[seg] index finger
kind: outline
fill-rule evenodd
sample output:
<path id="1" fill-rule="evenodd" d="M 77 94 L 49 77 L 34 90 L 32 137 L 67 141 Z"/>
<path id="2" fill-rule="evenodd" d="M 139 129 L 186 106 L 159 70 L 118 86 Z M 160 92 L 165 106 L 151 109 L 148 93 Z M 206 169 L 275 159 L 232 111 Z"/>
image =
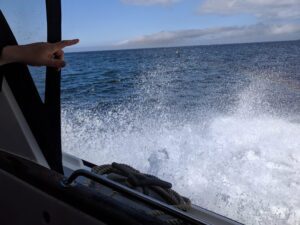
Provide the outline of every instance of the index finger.
<path id="1" fill-rule="evenodd" d="M 58 42 L 54 44 L 56 49 L 63 49 L 63 48 L 77 44 L 79 41 L 79 39 L 75 39 L 71 40 L 65 40 Z"/>

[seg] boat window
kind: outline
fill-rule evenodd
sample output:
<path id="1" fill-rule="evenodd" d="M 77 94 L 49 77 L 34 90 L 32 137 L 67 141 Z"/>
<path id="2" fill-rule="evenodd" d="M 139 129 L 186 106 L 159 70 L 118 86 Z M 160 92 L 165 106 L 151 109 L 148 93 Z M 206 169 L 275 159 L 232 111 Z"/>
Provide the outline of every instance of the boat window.
<path id="1" fill-rule="evenodd" d="M 15 1 L 7 0 L 0 0 L 0 8 L 9 24 L 12 31 L 16 38 L 19 45 L 27 44 L 37 42 L 45 42 L 47 39 L 47 26 L 45 2 L 44 0 L 13 0 Z M 42 67 L 29 67 L 30 71 L 35 82 L 38 88 L 40 94 L 43 99 L 44 93 L 44 88 L 45 74 L 46 68 Z"/>
<path id="2" fill-rule="evenodd" d="M 151 174 L 173 183 L 173 189 L 190 198 L 192 203 L 247 224 L 297 224 L 300 217 L 300 190 L 299 178 L 300 114 L 300 76 L 299 5 L 298 1 L 284 1 L 291 3 L 273 5 L 273 1 L 233 1 L 227 5 L 226 1 L 140 0 L 112 0 L 108 1 L 90 0 L 62 0 L 62 39 L 80 38 L 80 44 L 66 49 L 67 67 L 62 70 L 62 151 L 98 165 L 115 162 L 128 164 L 143 172 Z M 43 0 L 0 0 L 0 6 L 20 44 L 46 40 L 46 10 Z M 31 69 L 40 91 L 44 88 L 44 68 Z"/>

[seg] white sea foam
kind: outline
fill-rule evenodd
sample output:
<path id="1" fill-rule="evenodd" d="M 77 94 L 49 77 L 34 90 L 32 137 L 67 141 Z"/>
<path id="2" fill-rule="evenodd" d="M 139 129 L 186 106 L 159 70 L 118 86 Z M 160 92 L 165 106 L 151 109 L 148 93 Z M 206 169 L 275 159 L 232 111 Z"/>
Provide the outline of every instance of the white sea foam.
<path id="1" fill-rule="evenodd" d="M 146 117 L 142 120 L 132 117 L 129 123 L 127 118 L 144 112 L 133 112 L 122 109 L 116 114 L 110 114 L 103 115 L 89 110 L 63 111 L 63 147 L 66 151 L 98 164 L 110 163 L 115 161 L 129 164 L 142 171 L 154 174 L 173 183 L 174 189 L 187 196 L 196 204 L 247 224 L 276 224 L 281 225 L 285 224 L 296 225 L 300 223 L 300 125 L 295 118 L 287 117 L 271 112 L 268 105 L 263 101 L 266 84 L 258 80 L 254 80 L 247 88 L 238 94 L 239 101 L 233 106 L 230 113 L 204 117 L 202 113 L 191 119 L 179 123 L 171 121 L 163 117 L 157 118 Z M 113 122 L 118 119 L 118 123 Z"/>

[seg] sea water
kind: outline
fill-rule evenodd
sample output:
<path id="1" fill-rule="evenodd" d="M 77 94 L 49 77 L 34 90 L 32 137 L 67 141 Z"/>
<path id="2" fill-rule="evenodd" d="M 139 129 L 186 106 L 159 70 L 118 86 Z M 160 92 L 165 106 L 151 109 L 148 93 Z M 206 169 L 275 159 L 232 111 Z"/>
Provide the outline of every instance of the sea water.
<path id="1" fill-rule="evenodd" d="M 126 163 L 144 172 L 152 174 L 173 183 L 173 188 L 191 199 L 193 203 L 244 223 L 253 225 L 264 224 L 292 225 L 300 224 L 300 41 L 287 42 L 169 48 L 73 53 L 65 54 L 68 65 L 63 71 L 62 82 L 62 134 L 64 151 L 97 164 L 105 164 L 115 162 Z M 43 86 L 40 80 L 39 89 Z"/>

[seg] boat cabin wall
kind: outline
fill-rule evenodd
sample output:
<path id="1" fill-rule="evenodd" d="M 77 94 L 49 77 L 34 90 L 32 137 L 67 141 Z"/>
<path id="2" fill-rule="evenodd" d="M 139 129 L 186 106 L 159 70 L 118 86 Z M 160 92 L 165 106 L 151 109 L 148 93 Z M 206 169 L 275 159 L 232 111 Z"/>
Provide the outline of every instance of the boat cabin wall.
<path id="1" fill-rule="evenodd" d="M 44 157 L 24 117 L 14 97 L 8 84 L 4 78 L 3 78 L 1 91 L 0 95 L 0 149 L 2 149 L 9 152 L 31 160 L 45 167 L 50 168 Z"/>

